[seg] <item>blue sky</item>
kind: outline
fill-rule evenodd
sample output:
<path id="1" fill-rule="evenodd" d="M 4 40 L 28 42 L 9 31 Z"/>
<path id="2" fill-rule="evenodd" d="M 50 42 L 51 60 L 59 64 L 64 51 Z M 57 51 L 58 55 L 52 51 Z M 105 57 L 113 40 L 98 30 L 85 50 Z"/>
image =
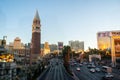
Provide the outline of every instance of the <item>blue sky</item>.
<path id="1" fill-rule="evenodd" d="M 2 38 L 5 34 L 7 37 L 7 43 L 12 42 L 15 38 L 16 37 L 20 37 L 23 43 L 27 43 L 31 41 L 32 29 L 32 23 L 35 13 L 36 9 L 38 10 L 41 21 L 41 35 L 41 42 L 43 43 L 47 41 L 48 42 L 51 44 L 57 43 L 58 41 L 62 41 L 65 43 L 63 44 L 68 44 L 68 41 L 73 40 L 85 41 L 85 49 L 87 49 L 89 47 L 93 48 L 97 48 L 97 38 L 96 33 L 100 31 L 107 31 L 116 30 L 120 30 L 120 0 L 0 0 L 0 38 Z"/>

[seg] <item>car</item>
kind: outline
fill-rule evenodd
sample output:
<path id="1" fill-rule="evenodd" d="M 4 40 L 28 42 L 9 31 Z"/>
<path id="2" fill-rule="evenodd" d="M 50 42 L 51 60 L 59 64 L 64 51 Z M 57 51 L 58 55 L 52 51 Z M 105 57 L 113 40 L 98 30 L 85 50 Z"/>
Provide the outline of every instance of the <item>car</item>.
<path id="1" fill-rule="evenodd" d="M 75 69 L 78 71 L 80 71 L 80 68 L 78 67 Z"/>
<path id="2" fill-rule="evenodd" d="M 94 73 L 96 71 L 94 70 L 96 69 L 92 68 L 91 67 L 90 72 Z"/>
<path id="3" fill-rule="evenodd" d="M 100 72 L 100 68 L 95 68 L 96 72 Z"/>
<path id="4" fill-rule="evenodd" d="M 103 76 L 102 79 L 103 80 L 112 80 L 112 78 L 107 77 Z"/>
<path id="5" fill-rule="evenodd" d="M 109 77 L 113 77 L 111 78 L 115 77 L 110 73 L 108 73 L 104 76 Z"/>
<path id="6" fill-rule="evenodd" d="M 75 66 L 77 63 L 74 63 Z"/>
<path id="7" fill-rule="evenodd" d="M 90 66 L 93 68 L 97 67 L 93 64 Z"/>
<path id="8" fill-rule="evenodd" d="M 49 66 L 45 65 L 45 67 L 44 65 L 45 69 Z"/>
<path id="9" fill-rule="evenodd" d="M 91 68 L 91 65 L 87 65 L 87 68 Z"/>
<path id="10" fill-rule="evenodd" d="M 102 80 L 112 80 L 114 76 L 110 73 L 105 74 L 102 78 Z"/>
<path id="11" fill-rule="evenodd" d="M 71 66 L 74 66 L 74 63 L 71 63 Z"/>
<path id="12" fill-rule="evenodd" d="M 80 66 L 82 66 L 81 62 L 79 65 Z"/>
<path id="13" fill-rule="evenodd" d="M 84 62 L 82 63 L 86 65 L 87 63 L 88 62 Z"/>

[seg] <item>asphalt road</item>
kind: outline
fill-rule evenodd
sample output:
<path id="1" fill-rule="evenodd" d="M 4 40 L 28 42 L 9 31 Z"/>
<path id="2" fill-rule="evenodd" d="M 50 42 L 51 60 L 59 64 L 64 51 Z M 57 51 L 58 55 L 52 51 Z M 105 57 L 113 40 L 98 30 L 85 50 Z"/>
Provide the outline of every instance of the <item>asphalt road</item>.
<path id="1" fill-rule="evenodd" d="M 87 65 L 83 64 L 80 68 L 82 70 L 78 71 L 75 69 L 80 65 L 78 64 L 75 65 L 71 67 L 71 68 L 74 73 L 79 79 L 80 80 L 102 80 L 102 78 L 105 74 L 105 73 L 101 71 L 102 72 L 96 72 L 94 73 L 90 72 L 88 68 L 87 69 Z M 120 75 L 115 73 L 113 73 L 114 77 L 113 80 L 120 80 Z"/>
<path id="2" fill-rule="evenodd" d="M 74 80 L 73 77 L 70 76 L 66 71 L 61 60 L 55 58 L 50 60 L 50 64 L 46 70 L 41 74 L 37 80 Z"/>
<path id="3" fill-rule="evenodd" d="M 102 72 L 98 72 L 92 73 L 89 71 L 89 67 L 88 69 L 86 64 L 84 64 L 80 67 L 78 62 L 76 65 L 75 65 L 71 67 L 71 69 L 73 72 L 75 76 L 74 77 L 74 78 L 67 73 L 65 69 L 61 60 L 54 58 L 50 60 L 50 64 L 45 71 L 41 74 L 37 80 L 102 80 L 102 78 L 105 74 L 105 73 L 101 71 Z M 113 71 L 114 78 L 111 80 L 120 80 L 120 74 L 118 74 L 118 72 L 114 70 Z M 81 70 L 79 71 L 78 71 L 75 69 L 79 66 Z M 96 67 L 100 67 L 102 66 L 98 66 Z"/>

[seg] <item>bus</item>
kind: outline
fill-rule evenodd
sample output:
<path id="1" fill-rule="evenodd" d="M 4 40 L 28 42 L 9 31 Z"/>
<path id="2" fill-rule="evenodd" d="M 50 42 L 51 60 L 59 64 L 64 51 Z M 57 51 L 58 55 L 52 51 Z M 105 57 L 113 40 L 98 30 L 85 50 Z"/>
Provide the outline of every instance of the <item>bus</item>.
<path id="1" fill-rule="evenodd" d="M 111 73 L 112 72 L 112 68 L 107 66 L 102 66 L 102 71 L 107 73 Z"/>

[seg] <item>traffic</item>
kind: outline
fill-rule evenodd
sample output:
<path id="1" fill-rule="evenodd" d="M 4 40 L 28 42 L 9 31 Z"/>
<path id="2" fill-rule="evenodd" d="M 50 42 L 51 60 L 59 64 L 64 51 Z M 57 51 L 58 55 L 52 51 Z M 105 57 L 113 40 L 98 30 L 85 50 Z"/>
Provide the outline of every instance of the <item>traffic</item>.
<path id="1" fill-rule="evenodd" d="M 112 67 L 101 65 L 97 64 L 97 65 L 93 62 L 84 62 L 80 63 L 74 60 L 70 61 L 70 67 L 71 69 L 77 77 L 81 80 L 120 80 L 120 73 L 118 70 L 117 73 L 115 69 L 114 71 L 114 67 L 112 70 Z"/>

